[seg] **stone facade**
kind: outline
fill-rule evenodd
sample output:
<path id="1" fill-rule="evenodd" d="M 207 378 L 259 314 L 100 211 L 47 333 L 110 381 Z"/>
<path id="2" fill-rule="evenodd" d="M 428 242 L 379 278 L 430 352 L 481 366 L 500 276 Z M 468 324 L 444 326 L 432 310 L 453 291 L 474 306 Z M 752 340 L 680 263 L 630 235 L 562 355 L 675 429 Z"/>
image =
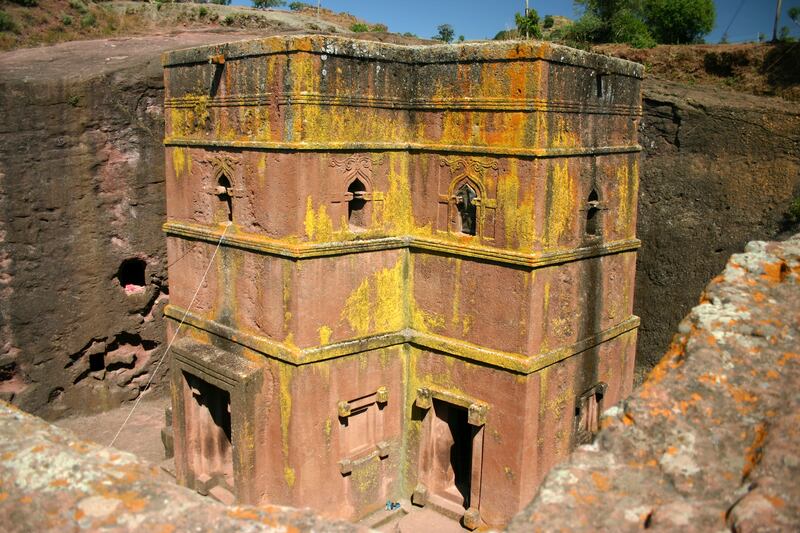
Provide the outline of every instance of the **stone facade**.
<path id="1" fill-rule="evenodd" d="M 180 482 L 228 501 L 309 506 L 326 516 L 356 519 L 404 497 L 461 518 L 467 527 L 502 526 L 531 499 L 548 468 L 596 431 L 599 411 L 630 393 L 638 320 L 631 312 L 635 268 L 641 66 L 540 42 L 414 48 L 325 37 L 270 38 L 165 54 L 167 178 L 167 240 L 171 302 L 166 310 L 172 334 L 181 323 L 173 350 L 172 383 L 176 468 Z"/>

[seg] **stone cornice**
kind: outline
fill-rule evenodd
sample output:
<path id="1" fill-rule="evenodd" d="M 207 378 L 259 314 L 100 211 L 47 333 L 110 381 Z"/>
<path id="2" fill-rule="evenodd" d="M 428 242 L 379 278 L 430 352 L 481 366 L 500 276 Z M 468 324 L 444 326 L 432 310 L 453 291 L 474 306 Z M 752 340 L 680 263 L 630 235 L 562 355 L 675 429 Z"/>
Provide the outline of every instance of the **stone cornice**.
<path id="1" fill-rule="evenodd" d="M 188 222 L 168 221 L 162 227 L 168 236 L 180 237 L 215 244 L 221 241 L 222 246 L 238 248 L 253 252 L 295 260 L 406 248 L 416 251 L 426 251 L 450 254 L 457 257 L 534 268 L 623 252 L 634 251 L 642 244 L 638 239 L 631 239 L 608 242 L 573 249 L 528 253 L 514 250 L 454 242 L 448 239 L 417 235 L 368 238 L 319 243 L 273 239 L 262 235 L 242 231 L 226 232 L 223 238 L 224 226 L 210 226 Z"/>
<path id="2" fill-rule="evenodd" d="M 237 329 L 200 316 L 170 303 L 165 309 L 165 316 L 176 321 L 182 321 L 183 326 L 192 327 L 226 339 L 269 357 L 294 365 L 310 364 L 364 352 L 408 343 L 415 346 L 439 352 L 479 364 L 500 368 L 522 374 L 530 374 L 637 328 L 640 322 L 639 318 L 633 315 L 611 327 L 586 337 L 570 345 L 544 351 L 531 355 L 495 350 L 457 339 L 410 329 L 355 338 L 320 346 L 301 348 L 263 336 L 244 332 Z"/>

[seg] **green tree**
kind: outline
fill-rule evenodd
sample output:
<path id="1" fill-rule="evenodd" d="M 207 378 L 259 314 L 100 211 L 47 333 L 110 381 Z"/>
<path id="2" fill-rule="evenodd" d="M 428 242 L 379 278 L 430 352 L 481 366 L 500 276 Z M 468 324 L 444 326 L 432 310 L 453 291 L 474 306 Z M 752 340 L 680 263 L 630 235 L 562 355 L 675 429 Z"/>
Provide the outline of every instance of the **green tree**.
<path id="1" fill-rule="evenodd" d="M 525 15 L 518 13 L 515 14 L 515 21 L 519 35 L 528 38 L 541 38 L 542 34 L 540 24 L 538 12 L 534 9 L 530 8 Z"/>
<path id="2" fill-rule="evenodd" d="M 448 43 L 452 42 L 454 38 L 455 34 L 453 27 L 449 24 L 442 24 L 437 27 L 438 34 L 432 37 L 433 39 L 442 41 Z"/>
<path id="3" fill-rule="evenodd" d="M 791 20 L 800 27 L 800 7 L 796 6 L 792 6 L 788 11 L 788 15 Z"/>
<path id="4" fill-rule="evenodd" d="M 554 25 L 554 19 L 552 15 L 546 15 L 543 20 L 543 28 L 548 29 L 553 27 Z"/>
<path id="5" fill-rule="evenodd" d="M 285 0 L 251 0 L 254 7 L 259 8 L 266 8 L 277 7 L 285 5 Z"/>
<path id="6" fill-rule="evenodd" d="M 714 25 L 716 15 L 713 0 L 575 0 L 576 4 L 584 7 L 584 14 L 572 30 L 577 30 L 591 42 L 625 42 L 640 47 L 653 46 L 656 42 L 672 44 L 700 42 L 703 36 L 709 33 Z"/>
<path id="7" fill-rule="evenodd" d="M 716 16 L 713 0 L 643 0 L 643 17 L 652 34 L 659 43 L 672 44 L 681 44 L 701 42 L 703 37 L 713 29 Z"/>

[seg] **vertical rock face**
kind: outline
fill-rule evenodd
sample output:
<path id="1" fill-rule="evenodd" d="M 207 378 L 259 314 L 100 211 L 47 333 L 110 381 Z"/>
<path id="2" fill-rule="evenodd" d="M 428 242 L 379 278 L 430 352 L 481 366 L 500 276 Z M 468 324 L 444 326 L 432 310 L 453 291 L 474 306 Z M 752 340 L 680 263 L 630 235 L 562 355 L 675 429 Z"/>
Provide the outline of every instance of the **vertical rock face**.
<path id="1" fill-rule="evenodd" d="M 136 397 L 148 378 L 163 336 L 162 309 L 166 296 L 164 250 L 159 228 L 164 216 L 163 155 L 159 142 L 163 134 L 162 82 L 155 54 L 129 68 L 95 72 L 69 72 L 37 60 L 16 59 L 13 63 L 8 53 L 0 65 L 4 74 L 0 83 L 0 202 L 2 293 L 0 308 L 3 344 L 0 348 L 0 395 L 8 400 L 50 418 L 71 412 L 104 409 Z M 65 59 L 54 52 L 55 62 Z M 42 69 L 53 69 L 49 76 Z"/>
<path id="2" fill-rule="evenodd" d="M 672 346 L 641 388 L 627 400 L 607 411 L 601 423 L 604 428 L 593 444 L 579 448 L 568 461 L 551 471 L 531 505 L 515 519 L 510 530 L 632 531 L 646 528 L 688 531 L 794 531 L 800 521 L 800 415 L 800 397 L 797 393 L 800 367 L 800 234 L 785 242 L 750 242 L 745 253 L 733 255 L 722 273 L 707 287 L 699 305 L 682 321 Z"/>
<path id="3" fill-rule="evenodd" d="M 643 244 L 638 259 L 635 305 L 634 312 L 642 318 L 637 353 L 638 374 L 642 375 L 654 366 L 663 353 L 678 322 L 688 311 L 707 282 L 722 268 L 727 257 L 742 248 L 749 239 L 772 239 L 783 230 L 784 216 L 793 198 L 800 196 L 800 120 L 795 105 L 780 99 L 750 96 L 734 92 L 647 80 L 644 85 L 643 112 L 640 141 L 645 151 L 641 180 L 637 232 Z"/>
<path id="4" fill-rule="evenodd" d="M 163 308 L 167 299 L 165 249 L 160 228 L 165 216 L 163 136 L 163 79 L 159 55 L 165 50 L 232 39 L 231 35 L 194 33 L 180 35 L 68 43 L 46 48 L 20 50 L 0 55 L 0 339 L 0 397 L 48 418 L 107 409 L 138 396 L 159 359 L 164 335 Z"/>

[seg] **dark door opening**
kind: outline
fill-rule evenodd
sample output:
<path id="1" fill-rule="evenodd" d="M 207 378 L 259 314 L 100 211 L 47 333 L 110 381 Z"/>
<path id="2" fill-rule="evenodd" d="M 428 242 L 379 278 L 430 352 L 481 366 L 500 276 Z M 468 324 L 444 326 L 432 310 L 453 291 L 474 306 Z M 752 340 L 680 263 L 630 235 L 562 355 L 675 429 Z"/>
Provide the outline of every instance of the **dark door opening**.
<path id="1" fill-rule="evenodd" d="M 363 228 L 367 227 L 368 222 L 366 218 L 366 209 L 365 211 L 366 201 L 364 195 L 366 191 L 366 187 L 359 179 L 355 179 L 348 187 L 348 191 L 352 196 L 348 203 L 348 221 L 351 228 Z"/>
<path id="2" fill-rule="evenodd" d="M 468 423 L 468 414 L 466 409 L 443 401 L 434 400 L 435 417 L 434 422 L 434 439 L 435 454 L 433 475 L 437 478 L 434 482 L 435 492 L 439 495 L 462 506 L 465 510 L 470 507 L 470 497 L 472 485 L 473 441 L 475 434 L 475 428 Z"/>
<path id="3" fill-rule="evenodd" d="M 186 428 L 188 461 L 194 474 L 196 482 L 203 485 L 196 488 L 206 490 L 220 499 L 216 494 L 220 488 L 232 495 L 234 482 L 233 475 L 232 432 L 229 392 L 219 388 L 195 376 L 183 372 L 187 395 L 185 403 L 186 411 Z"/>

